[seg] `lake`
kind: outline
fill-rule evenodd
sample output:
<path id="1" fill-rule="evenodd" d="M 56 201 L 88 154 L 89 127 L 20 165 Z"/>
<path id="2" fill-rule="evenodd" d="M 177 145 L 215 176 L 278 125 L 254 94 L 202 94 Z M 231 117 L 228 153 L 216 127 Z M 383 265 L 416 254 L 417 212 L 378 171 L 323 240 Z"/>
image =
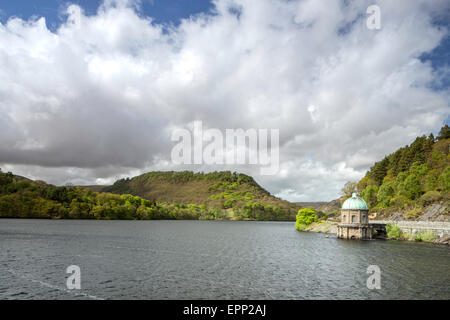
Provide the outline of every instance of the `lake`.
<path id="1" fill-rule="evenodd" d="M 450 299 L 450 247 L 431 244 L 376 240 L 366 241 L 344 240 L 322 234 L 296 232 L 293 222 L 203 221 L 137 221 L 37 220 L 0 219 L 0 299 L 446 299 Z M 77 264 L 81 271 L 81 290 L 69 290 L 66 286 L 66 267 Z M 366 285 L 368 265 L 377 265 L 381 270 L 381 289 L 369 290 Z"/>

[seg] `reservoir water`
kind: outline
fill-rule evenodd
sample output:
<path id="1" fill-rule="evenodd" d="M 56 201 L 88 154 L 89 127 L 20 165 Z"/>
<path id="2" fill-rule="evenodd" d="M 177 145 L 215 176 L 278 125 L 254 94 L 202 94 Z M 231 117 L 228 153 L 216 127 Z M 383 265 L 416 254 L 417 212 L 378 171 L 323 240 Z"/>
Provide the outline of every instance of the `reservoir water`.
<path id="1" fill-rule="evenodd" d="M 0 219 L 0 299 L 446 299 L 450 299 L 450 247 L 433 244 L 375 240 L 369 241 L 343 240 L 321 234 L 296 232 L 293 222 L 201 221 L 105 221 L 71 220 L 30 220 Z M 378 265 L 381 271 L 381 289 L 368 290 L 366 283 L 368 265 Z M 66 268 L 71 265 L 80 266 L 81 290 L 68 290 Z"/>

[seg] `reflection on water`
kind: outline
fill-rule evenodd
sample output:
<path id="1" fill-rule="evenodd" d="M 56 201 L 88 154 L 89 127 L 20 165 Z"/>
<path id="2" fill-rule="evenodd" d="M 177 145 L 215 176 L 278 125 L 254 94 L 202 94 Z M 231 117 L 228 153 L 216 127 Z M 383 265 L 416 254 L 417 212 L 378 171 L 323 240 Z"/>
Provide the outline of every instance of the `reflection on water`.
<path id="1" fill-rule="evenodd" d="M 158 221 L 13 220 L 0 220 L 0 299 L 245 299 L 450 299 L 450 247 L 429 244 L 388 241 L 347 241 L 312 233 L 300 233 L 295 231 L 293 223 L 280 222 Z M 67 290 L 65 269 L 70 265 L 78 265 L 81 269 L 81 290 Z M 368 265 L 378 265 L 381 269 L 381 290 L 369 290 L 366 286 Z"/>

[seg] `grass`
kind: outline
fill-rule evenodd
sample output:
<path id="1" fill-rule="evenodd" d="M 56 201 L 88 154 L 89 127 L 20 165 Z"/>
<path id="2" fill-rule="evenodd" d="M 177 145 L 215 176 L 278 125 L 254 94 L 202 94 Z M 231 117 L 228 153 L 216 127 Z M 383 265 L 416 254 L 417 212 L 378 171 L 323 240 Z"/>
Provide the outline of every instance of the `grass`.
<path id="1" fill-rule="evenodd" d="M 434 232 L 430 230 L 426 230 L 422 232 L 420 232 L 416 234 L 406 232 L 402 232 L 402 231 L 398 225 L 394 224 L 387 224 L 386 227 L 387 235 L 389 239 L 414 241 L 431 242 L 439 237 L 434 233 Z"/>
<path id="2" fill-rule="evenodd" d="M 439 237 L 436 234 L 430 230 L 427 230 L 423 232 L 417 234 L 416 239 L 416 240 L 426 242 L 431 242 Z"/>

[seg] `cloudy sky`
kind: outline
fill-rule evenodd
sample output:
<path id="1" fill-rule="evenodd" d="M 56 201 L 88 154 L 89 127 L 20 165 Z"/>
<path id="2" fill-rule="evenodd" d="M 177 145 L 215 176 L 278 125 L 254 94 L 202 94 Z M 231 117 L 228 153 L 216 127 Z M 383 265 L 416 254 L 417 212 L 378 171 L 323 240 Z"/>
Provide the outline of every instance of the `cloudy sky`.
<path id="1" fill-rule="evenodd" d="M 450 2 L 446 0 L 329 1 L 308 0 L 296 1 L 252 0 L 181 1 L 143 0 L 73 1 L 69 3 L 61 0 L 13 1 L 1 0 L 0 5 L 0 169 L 56 184 L 109 184 L 119 178 L 136 175 L 151 170 L 235 170 L 253 175 L 258 182 L 272 193 L 291 201 L 318 201 L 335 199 L 345 181 L 360 179 L 372 163 L 413 140 L 416 136 L 438 131 L 449 120 L 450 46 L 449 32 Z M 170 139 L 173 129 L 187 127 L 195 120 L 202 120 L 205 128 L 267 128 L 280 129 L 280 172 L 273 176 L 260 176 L 259 166 L 181 166 L 172 164 L 170 155 L 174 144 Z M 381 8 L 381 30 L 368 30 L 366 8 L 374 3 Z"/>

